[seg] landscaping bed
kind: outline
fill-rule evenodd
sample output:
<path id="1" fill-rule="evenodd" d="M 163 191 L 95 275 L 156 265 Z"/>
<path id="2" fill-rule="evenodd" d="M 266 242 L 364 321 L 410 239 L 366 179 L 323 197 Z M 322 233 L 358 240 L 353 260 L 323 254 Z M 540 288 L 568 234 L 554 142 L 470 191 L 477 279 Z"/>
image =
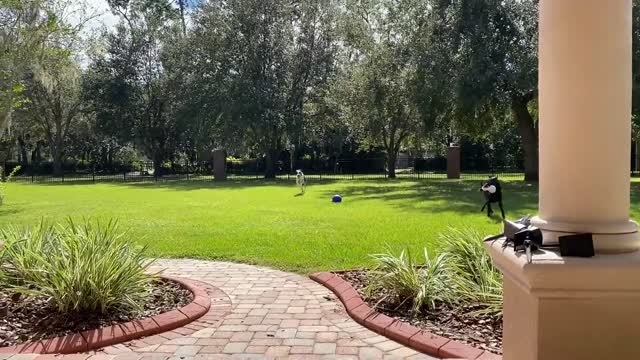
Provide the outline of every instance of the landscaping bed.
<path id="1" fill-rule="evenodd" d="M 400 306 L 389 300 L 394 298 L 383 289 L 365 291 L 365 288 L 370 284 L 367 270 L 352 270 L 335 273 L 351 284 L 369 306 L 388 316 L 402 321 L 437 335 L 471 345 L 478 348 L 497 354 L 502 354 L 502 315 L 490 314 L 475 314 L 483 307 L 466 304 L 457 306 L 439 303 L 432 310 L 424 310 L 419 314 L 412 313 L 408 302 Z"/>
<path id="2" fill-rule="evenodd" d="M 29 296 L 25 295 L 19 295 L 7 289 L 0 289 L 0 347 L 8 346 L 57 337 L 117 324 L 147 318 L 186 306 L 194 300 L 192 292 L 173 280 L 165 279 L 156 279 L 151 282 L 151 294 L 139 312 L 110 312 L 104 315 L 99 315 L 95 313 L 82 313 L 73 315 L 63 314 L 57 311 L 44 295 Z"/>

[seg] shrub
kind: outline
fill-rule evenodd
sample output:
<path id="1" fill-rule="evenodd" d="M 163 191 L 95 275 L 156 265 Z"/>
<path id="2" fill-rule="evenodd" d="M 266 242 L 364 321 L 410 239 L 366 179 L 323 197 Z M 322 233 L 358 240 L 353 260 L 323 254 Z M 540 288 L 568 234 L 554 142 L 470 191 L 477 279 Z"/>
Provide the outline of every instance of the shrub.
<path id="1" fill-rule="evenodd" d="M 398 306 L 410 304 L 413 312 L 433 309 L 439 302 L 451 305 L 460 303 L 478 308 L 470 315 L 501 315 L 503 302 L 502 291 L 502 275 L 494 266 L 489 255 L 483 247 L 483 237 L 476 230 L 458 230 L 451 227 L 447 232 L 440 234 L 439 241 L 443 246 L 441 254 L 434 259 L 430 259 L 425 248 L 425 262 L 421 265 L 412 257 L 409 251 L 402 251 L 398 257 L 390 253 L 373 255 L 374 267 L 370 273 L 369 285 L 365 290 L 369 296 L 375 292 L 384 292 L 393 297 Z"/>
<path id="2" fill-rule="evenodd" d="M 502 311 L 502 275 L 494 266 L 489 255 L 483 246 L 483 236 L 475 230 L 468 229 L 462 230 L 451 228 L 446 232 L 441 234 L 438 241 L 443 247 L 444 260 L 452 285 L 451 290 L 455 293 L 455 297 L 460 301 L 481 306 L 479 313 L 498 314 Z"/>
<path id="3" fill-rule="evenodd" d="M 115 221 L 110 221 L 105 225 L 95 222 L 85 221 L 80 225 L 76 225 L 71 219 L 65 224 L 53 226 L 43 222 L 31 228 L 20 228 L 13 226 L 0 231 L 0 240 L 5 246 L 1 253 L 2 270 L 0 279 L 17 292 L 34 295 L 40 295 L 50 299 L 50 304 L 62 313 L 85 313 L 136 312 L 140 310 L 150 295 L 150 288 L 153 277 L 146 272 L 152 260 L 147 260 L 143 255 L 143 249 L 138 249 L 130 245 L 126 238 L 126 234 L 120 231 Z"/>
<path id="4" fill-rule="evenodd" d="M 390 253 L 372 255 L 375 265 L 370 274 L 370 283 L 366 289 L 367 293 L 384 290 L 391 296 L 395 296 L 399 307 L 405 305 L 410 305 L 412 312 L 419 312 L 424 308 L 433 310 L 438 302 L 446 302 L 452 299 L 448 298 L 449 293 L 446 289 L 446 278 L 444 256 L 439 256 L 432 260 L 425 248 L 424 255 L 424 263 L 418 265 L 409 251 L 402 251 L 398 257 Z"/>
<path id="5" fill-rule="evenodd" d="M 21 170 L 21 166 L 17 166 L 13 168 L 13 169 L 4 182 L 1 178 L 0 180 L 0 207 L 4 202 L 4 201 L 6 194 L 6 183 L 10 182 L 13 177 Z M 0 174 L 2 171 L 2 167 L 0 167 Z"/>

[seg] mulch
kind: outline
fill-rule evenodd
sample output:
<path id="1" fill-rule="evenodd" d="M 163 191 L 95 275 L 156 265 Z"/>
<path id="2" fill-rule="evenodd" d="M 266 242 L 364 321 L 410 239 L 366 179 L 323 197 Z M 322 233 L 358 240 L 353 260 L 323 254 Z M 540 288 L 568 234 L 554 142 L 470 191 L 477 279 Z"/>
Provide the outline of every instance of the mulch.
<path id="1" fill-rule="evenodd" d="M 135 314 L 123 313 L 115 313 L 100 315 L 94 313 L 88 314 L 61 315 L 51 306 L 45 297 L 18 295 L 6 289 L 0 289 L 0 347 L 11 346 L 33 341 L 52 338 L 127 322 L 146 318 L 186 306 L 193 300 L 193 294 L 176 282 L 166 279 L 158 279 L 153 282 L 151 296 L 141 312 Z"/>
<path id="2" fill-rule="evenodd" d="M 336 273 L 350 283 L 368 304 L 379 312 L 435 334 L 489 351 L 496 354 L 502 354 L 502 316 L 480 315 L 472 314 L 482 308 L 478 305 L 452 306 L 444 304 L 437 304 L 436 309 L 426 312 L 415 314 L 411 312 L 409 306 L 399 305 L 393 302 L 394 298 L 383 291 L 379 291 L 366 296 L 364 290 L 368 283 L 367 270 L 356 270 Z"/>

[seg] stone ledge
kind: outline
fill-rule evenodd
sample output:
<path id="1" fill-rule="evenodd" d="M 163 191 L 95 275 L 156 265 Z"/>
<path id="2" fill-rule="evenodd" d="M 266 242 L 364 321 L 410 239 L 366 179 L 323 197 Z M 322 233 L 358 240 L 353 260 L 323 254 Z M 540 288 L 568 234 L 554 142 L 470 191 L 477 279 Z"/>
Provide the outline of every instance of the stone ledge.
<path id="1" fill-rule="evenodd" d="M 598 254 L 591 258 L 563 257 L 557 251 L 541 250 L 534 253 L 532 262 L 528 263 L 524 253 L 515 253 L 512 247 L 503 248 L 504 239 L 484 243 L 495 264 L 505 275 L 513 279 L 516 284 L 524 289 L 529 293 L 545 297 L 598 297 L 625 296 L 640 297 L 640 284 L 637 280 L 640 276 L 640 251 L 620 254 Z"/>
<path id="2" fill-rule="evenodd" d="M 310 278 L 333 291 L 343 303 L 347 312 L 356 322 L 373 331 L 428 355 L 443 358 L 454 358 L 474 360 L 501 360 L 501 356 L 422 330 L 409 324 L 389 317 L 376 311 L 368 306 L 348 282 L 338 275 L 328 272 L 322 272 L 310 275 Z"/>
<path id="3" fill-rule="evenodd" d="M 205 315 L 211 307 L 211 300 L 206 291 L 191 281 L 173 277 L 163 276 L 163 278 L 177 282 L 194 294 L 194 300 L 184 307 L 148 318 L 115 325 L 68 335 L 60 337 L 0 348 L 0 353 L 45 354 L 68 354 L 84 352 L 125 342 L 179 328 Z"/>

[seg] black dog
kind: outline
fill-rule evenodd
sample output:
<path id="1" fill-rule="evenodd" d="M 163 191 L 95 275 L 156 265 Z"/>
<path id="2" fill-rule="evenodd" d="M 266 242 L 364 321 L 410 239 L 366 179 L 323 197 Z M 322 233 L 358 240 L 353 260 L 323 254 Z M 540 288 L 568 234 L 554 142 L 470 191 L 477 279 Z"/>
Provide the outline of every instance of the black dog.
<path id="1" fill-rule="evenodd" d="M 505 213 L 503 208 L 502 197 L 502 192 L 501 185 L 497 178 L 498 177 L 491 177 L 482 185 L 480 191 L 482 191 L 485 197 L 486 201 L 481 210 L 482 212 L 487 206 L 487 216 L 492 216 L 493 212 L 491 205 L 493 203 L 498 203 L 500 208 L 503 220 L 505 217 Z"/>

